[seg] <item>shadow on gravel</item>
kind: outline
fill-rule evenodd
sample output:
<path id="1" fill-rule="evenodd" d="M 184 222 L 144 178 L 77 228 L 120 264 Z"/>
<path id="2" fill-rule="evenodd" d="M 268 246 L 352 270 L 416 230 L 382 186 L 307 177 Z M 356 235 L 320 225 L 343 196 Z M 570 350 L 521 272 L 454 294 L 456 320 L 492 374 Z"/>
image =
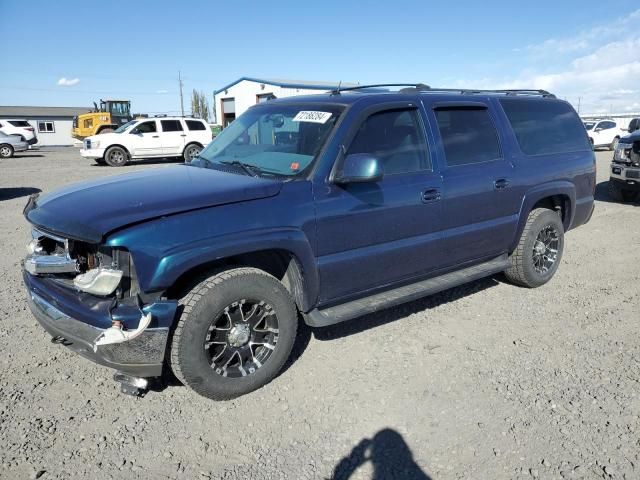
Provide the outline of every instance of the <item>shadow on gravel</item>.
<path id="1" fill-rule="evenodd" d="M 393 429 L 383 429 L 375 434 L 372 439 L 366 438 L 360 441 L 351 451 L 348 456 L 341 459 L 334 469 L 332 480 L 349 480 L 359 467 L 366 463 L 371 462 L 373 469 L 371 480 L 399 479 L 412 480 L 432 480 L 414 461 L 412 452 L 400 434 Z"/>
<path id="2" fill-rule="evenodd" d="M 604 181 L 597 184 L 596 186 L 594 198 L 598 201 L 608 203 L 622 203 L 612 200 L 609 196 L 607 191 L 608 189 L 608 181 Z M 640 201 L 634 202 L 624 202 L 624 204 L 634 205 L 636 206 L 640 206 Z"/>
<path id="3" fill-rule="evenodd" d="M 364 331 L 402 319 L 412 314 L 424 311 L 454 301 L 497 285 L 500 283 L 496 277 L 488 277 L 429 296 L 404 304 L 341 323 L 326 327 L 313 329 L 314 338 L 323 341 L 328 341 L 360 333 Z"/>
<path id="4" fill-rule="evenodd" d="M 32 158 L 43 157 L 46 155 L 40 154 L 30 154 L 32 153 L 26 154 L 22 154 L 18 153 L 14 155 L 14 158 Z"/>
<path id="5" fill-rule="evenodd" d="M 41 190 L 37 188 L 31 187 L 12 187 L 10 188 L 0 188 L 0 201 L 9 200 L 21 197 L 28 196 L 32 194 L 41 192 Z"/>
<path id="6" fill-rule="evenodd" d="M 91 165 L 92 167 L 107 168 L 118 168 L 125 169 L 128 167 L 132 167 L 144 165 L 167 164 L 183 163 L 185 161 L 181 158 L 168 157 L 170 158 L 155 158 L 145 159 L 131 160 L 125 165 L 121 167 L 112 167 L 107 164 L 101 164 L 95 163 Z"/>

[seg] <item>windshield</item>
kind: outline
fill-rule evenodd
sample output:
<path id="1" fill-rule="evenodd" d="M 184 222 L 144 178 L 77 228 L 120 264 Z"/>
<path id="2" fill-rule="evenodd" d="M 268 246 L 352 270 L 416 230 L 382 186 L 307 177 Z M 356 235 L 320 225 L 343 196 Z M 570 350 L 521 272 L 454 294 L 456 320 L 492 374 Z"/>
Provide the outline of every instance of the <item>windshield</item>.
<path id="1" fill-rule="evenodd" d="M 586 130 L 592 130 L 596 124 L 596 122 L 584 122 L 584 123 Z"/>
<path id="2" fill-rule="evenodd" d="M 217 165 L 228 164 L 245 165 L 237 171 L 248 170 L 258 175 L 274 175 L 292 177 L 299 175 L 311 166 L 332 130 L 342 110 L 339 105 L 303 104 L 263 104 L 258 107 L 251 108 L 228 126 L 201 152 L 200 156 L 193 161 L 193 165 L 213 168 Z"/>
<path id="3" fill-rule="evenodd" d="M 134 120 L 135 121 L 130 121 L 122 125 L 115 130 L 114 131 L 113 133 L 122 133 L 130 127 L 134 125 L 139 122 Z"/>

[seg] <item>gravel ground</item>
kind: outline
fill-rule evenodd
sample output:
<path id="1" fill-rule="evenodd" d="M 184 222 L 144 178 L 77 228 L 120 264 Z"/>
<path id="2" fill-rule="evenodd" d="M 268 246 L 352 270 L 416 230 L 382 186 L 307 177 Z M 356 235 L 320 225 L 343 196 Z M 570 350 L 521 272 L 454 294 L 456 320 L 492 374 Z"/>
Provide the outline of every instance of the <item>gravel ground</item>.
<path id="1" fill-rule="evenodd" d="M 426 479 L 555 478 L 640 478 L 640 343 L 637 324 L 640 310 L 639 205 L 610 203 L 605 195 L 610 152 L 598 152 L 599 183 L 595 215 L 588 225 L 568 233 L 563 263 L 552 283 L 530 291 L 504 283 L 502 278 L 487 279 L 346 324 L 320 330 L 304 329 L 295 351 L 295 361 L 275 381 L 259 391 L 233 401 L 214 403 L 181 386 L 169 385 L 138 399 L 122 395 L 109 370 L 93 364 L 52 343 L 28 311 L 19 268 L 30 229 L 20 214 L 30 192 L 48 191 L 74 181 L 147 168 L 163 168 L 160 162 L 115 169 L 96 166 L 80 158 L 76 149 L 68 148 L 19 155 L 0 163 L 0 433 L 0 478 L 46 478 L 314 479 L 417 478 Z"/>

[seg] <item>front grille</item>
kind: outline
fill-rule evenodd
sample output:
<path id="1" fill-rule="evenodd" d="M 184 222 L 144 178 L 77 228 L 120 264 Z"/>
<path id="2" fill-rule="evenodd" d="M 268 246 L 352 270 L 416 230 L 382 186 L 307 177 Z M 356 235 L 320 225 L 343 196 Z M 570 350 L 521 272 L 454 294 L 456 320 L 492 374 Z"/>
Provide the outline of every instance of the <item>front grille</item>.
<path id="1" fill-rule="evenodd" d="M 627 170 L 626 173 L 626 178 L 631 178 L 636 179 L 640 178 L 640 170 Z"/>

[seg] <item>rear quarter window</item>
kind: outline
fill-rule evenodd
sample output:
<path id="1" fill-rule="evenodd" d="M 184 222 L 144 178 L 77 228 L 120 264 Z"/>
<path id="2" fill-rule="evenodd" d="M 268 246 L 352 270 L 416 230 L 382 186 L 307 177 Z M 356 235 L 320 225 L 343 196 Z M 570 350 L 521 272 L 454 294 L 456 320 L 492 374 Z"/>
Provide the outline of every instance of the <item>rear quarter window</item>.
<path id="1" fill-rule="evenodd" d="M 30 127 L 31 125 L 26 121 L 9 121 L 10 124 L 16 127 Z"/>
<path id="2" fill-rule="evenodd" d="M 206 127 L 204 123 L 199 121 L 193 120 L 186 120 L 186 123 L 188 130 L 192 131 L 199 130 L 206 130 Z"/>
<path id="3" fill-rule="evenodd" d="M 506 99 L 501 99 L 500 102 L 512 127 L 522 152 L 528 155 L 536 155 L 553 154 L 592 150 L 583 123 L 570 105 L 564 102 L 547 99 L 538 100 Z"/>

